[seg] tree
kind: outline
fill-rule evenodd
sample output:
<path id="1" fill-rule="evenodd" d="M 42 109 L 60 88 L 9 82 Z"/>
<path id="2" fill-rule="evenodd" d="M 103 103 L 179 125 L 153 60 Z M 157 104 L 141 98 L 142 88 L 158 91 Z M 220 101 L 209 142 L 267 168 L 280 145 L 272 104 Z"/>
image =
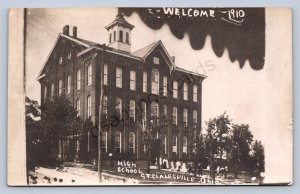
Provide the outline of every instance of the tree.
<path id="1" fill-rule="evenodd" d="M 72 107 L 70 103 L 64 95 L 60 97 L 55 97 L 50 101 L 43 107 L 41 107 L 42 112 L 41 117 L 41 124 L 43 128 L 43 150 L 45 151 L 44 158 L 47 160 L 44 162 L 50 165 L 57 164 L 58 160 L 57 159 L 59 145 L 59 141 L 66 140 L 69 135 L 75 136 L 74 135 L 78 138 L 82 129 L 83 122 L 77 115 L 77 111 Z M 71 152 L 67 154 L 72 154 Z"/>
<path id="2" fill-rule="evenodd" d="M 40 163 L 39 160 L 39 149 L 41 141 L 41 137 L 40 116 L 40 111 L 39 106 L 37 101 L 32 100 L 27 97 L 25 99 L 25 112 L 26 132 L 26 149 L 27 155 L 26 153 L 27 161 L 27 169 L 32 170 L 34 170 L 35 165 Z"/>
<path id="3" fill-rule="evenodd" d="M 206 144 L 207 151 L 209 154 L 209 158 L 211 170 L 211 175 L 213 179 L 213 184 L 215 181 L 215 166 L 224 164 L 223 158 L 223 154 L 225 150 L 227 152 L 229 148 L 229 144 L 230 140 L 229 135 L 231 123 L 231 121 L 228 116 L 226 112 L 222 113 L 224 114 L 218 116 L 215 118 L 211 119 L 210 118 L 208 122 L 205 122 L 206 126 L 207 133 Z M 218 158 L 219 160 L 216 159 Z"/>
<path id="4" fill-rule="evenodd" d="M 237 124 L 233 124 L 232 127 L 232 135 L 231 139 L 232 147 L 230 155 L 230 160 L 233 167 L 235 167 L 234 172 L 236 178 L 237 178 L 239 169 L 248 170 L 249 170 L 250 164 L 250 158 L 251 144 L 253 140 L 253 136 L 249 129 L 249 125 L 247 124 L 243 124 L 239 125 Z"/>
<path id="5" fill-rule="evenodd" d="M 256 139 L 252 147 L 251 163 L 251 167 L 252 173 L 253 171 L 255 175 L 261 174 L 260 173 L 265 171 L 265 161 L 264 148 L 261 142 L 262 141 L 258 141 Z"/>

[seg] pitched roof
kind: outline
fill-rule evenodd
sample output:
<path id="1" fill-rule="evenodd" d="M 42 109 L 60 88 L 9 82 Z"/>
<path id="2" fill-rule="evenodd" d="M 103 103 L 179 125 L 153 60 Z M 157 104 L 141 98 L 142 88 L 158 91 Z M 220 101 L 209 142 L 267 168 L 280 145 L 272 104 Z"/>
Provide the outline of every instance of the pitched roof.
<path id="1" fill-rule="evenodd" d="M 124 52 L 120 50 L 112 48 L 105 50 L 108 52 L 114 53 L 120 55 L 127 56 L 125 57 L 130 57 L 137 60 L 142 60 L 146 58 L 158 45 L 160 45 L 165 53 L 168 60 L 169 65 L 173 67 L 175 70 L 187 73 L 192 74 L 203 77 L 207 77 L 204 75 L 202 75 L 195 72 L 189 71 L 179 67 L 176 67 L 169 54 L 163 44 L 161 40 L 154 42 L 146 46 L 131 53 Z M 75 38 L 71 36 L 65 35 L 60 33 L 57 38 L 54 45 L 41 70 L 37 79 L 38 80 L 45 76 L 42 73 L 45 66 L 59 38 L 62 37 L 72 41 L 85 47 L 87 47 L 80 53 L 84 53 L 88 52 L 93 49 L 102 49 L 100 44 L 94 42 L 79 38 Z"/>
<path id="2" fill-rule="evenodd" d="M 146 46 L 131 53 L 133 55 L 138 57 L 145 58 L 143 57 L 153 49 L 151 48 L 154 48 L 158 43 L 159 42 L 154 42 Z"/>
<path id="3" fill-rule="evenodd" d="M 113 22 L 106 26 L 105 27 L 107 30 L 113 26 L 115 24 L 120 24 L 124 26 L 129 28 L 131 31 L 135 26 L 129 23 L 124 17 L 124 16 L 120 11 L 116 16 L 116 17 Z"/>

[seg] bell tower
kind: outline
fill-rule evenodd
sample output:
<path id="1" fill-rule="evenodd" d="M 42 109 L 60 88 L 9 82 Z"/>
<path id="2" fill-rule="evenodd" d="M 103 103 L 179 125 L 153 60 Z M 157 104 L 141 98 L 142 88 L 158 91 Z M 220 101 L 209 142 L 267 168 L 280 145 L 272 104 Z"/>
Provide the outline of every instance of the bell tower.
<path id="1" fill-rule="evenodd" d="M 113 22 L 106 26 L 105 28 L 108 32 L 108 46 L 110 46 L 110 47 L 130 53 L 131 51 L 131 32 L 132 30 L 135 26 L 131 24 L 126 21 L 122 12 L 118 8 L 118 13 L 116 16 L 116 17 Z"/>

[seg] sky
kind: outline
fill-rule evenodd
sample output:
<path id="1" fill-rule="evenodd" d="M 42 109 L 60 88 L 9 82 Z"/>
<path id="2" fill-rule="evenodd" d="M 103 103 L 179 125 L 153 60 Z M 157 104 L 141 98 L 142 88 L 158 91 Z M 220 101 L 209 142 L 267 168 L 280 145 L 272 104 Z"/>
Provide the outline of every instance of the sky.
<path id="1" fill-rule="evenodd" d="M 290 182 L 292 173 L 292 130 L 291 126 L 292 118 L 292 71 L 291 50 L 291 41 L 288 35 L 289 22 L 287 22 L 288 10 L 268 9 L 266 13 L 266 48 L 265 65 L 262 70 L 256 71 L 252 69 L 247 61 L 241 70 L 237 61 L 230 62 L 226 49 L 222 57 L 217 57 L 214 53 L 211 46 L 211 38 L 207 35 L 204 48 L 196 51 L 191 48 L 187 33 L 182 40 L 178 39 L 171 34 L 169 28 L 166 24 L 159 30 L 154 31 L 147 27 L 135 13 L 125 19 L 136 27 L 132 30 L 132 52 L 155 41 L 161 40 L 171 56 L 176 56 L 175 65 L 207 76 L 203 83 L 202 118 L 203 122 L 226 111 L 235 124 L 249 124 L 251 131 L 254 135 L 254 139 L 261 140 L 265 148 L 266 160 L 266 181 L 271 182 Z M 108 33 L 103 27 L 113 21 L 117 12 L 117 8 L 106 8 L 104 9 L 32 9 L 28 11 L 27 20 L 26 59 L 25 69 L 26 73 L 26 94 L 29 98 L 40 101 L 40 85 L 36 79 L 48 56 L 56 40 L 64 25 L 69 24 L 71 30 L 73 26 L 78 26 L 78 37 L 100 43 L 108 43 Z"/>

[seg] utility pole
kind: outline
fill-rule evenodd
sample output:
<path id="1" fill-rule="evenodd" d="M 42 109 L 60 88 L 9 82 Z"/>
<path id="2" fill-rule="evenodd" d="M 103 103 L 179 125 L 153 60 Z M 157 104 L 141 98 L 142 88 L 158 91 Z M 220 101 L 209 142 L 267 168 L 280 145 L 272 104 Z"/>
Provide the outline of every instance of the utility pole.
<path id="1" fill-rule="evenodd" d="M 104 75 L 103 74 L 104 64 L 104 59 L 105 45 L 102 45 L 102 50 L 100 66 L 100 94 L 99 111 L 99 116 L 98 133 L 98 177 L 100 184 L 102 181 L 102 168 L 101 151 L 102 153 L 101 144 L 101 118 L 102 114 L 103 92 L 104 91 L 103 88 Z"/>

